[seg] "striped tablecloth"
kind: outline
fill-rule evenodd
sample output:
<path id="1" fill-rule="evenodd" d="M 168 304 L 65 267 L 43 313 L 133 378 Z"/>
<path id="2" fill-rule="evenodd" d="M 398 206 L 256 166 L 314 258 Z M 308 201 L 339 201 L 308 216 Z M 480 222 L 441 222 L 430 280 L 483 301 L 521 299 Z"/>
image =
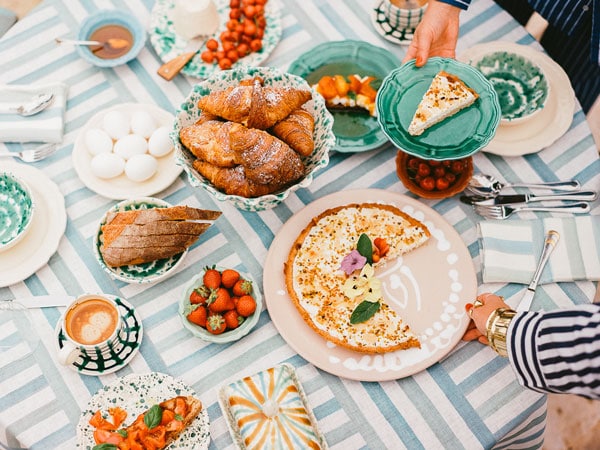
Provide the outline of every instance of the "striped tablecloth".
<path id="1" fill-rule="evenodd" d="M 155 74 L 161 62 L 149 42 L 136 60 L 115 69 L 96 69 L 78 57 L 74 50 L 54 44 L 55 36 L 74 35 L 79 22 L 98 8 L 112 7 L 128 9 L 147 25 L 153 5 L 151 0 L 87 0 L 76 2 L 47 0 L 0 39 L 0 82 L 4 84 L 28 84 L 60 81 L 69 85 L 64 141 L 56 155 L 35 165 L 57 184 L 66 201 L 68 224 L 58 249 L 48 263 L 24 281 L 0 289 L 0 300 L 47 293 L 77 295 L 86 292 L 102 292 L 127 298 L 143 319 L 144 339 L 140 350 L 128 366 L 113 374 L 97 377 L 81 375 L 56 363 L 54 356 L 54 329 L 62 310 L 58 308 L 30 310 L 41 343 L 34 356 L 15 363 L 0 360 L 0 444 L 11 448 L 50 449 L 75 448 L 75 428 L 83 408 L 98 389 L 129 373 L 165 372 L 190 384 L 199 394 L 211 417 L 211 449 L 234 448 L 216 398 L 223 381 L 234 380 L 285 361 L 294 365 L 326 440 L 333 449 L 531 448 L 541 446 L 545 427 L 546 397 L 519 387 L 507 362 L 479 343 L 459 344 L 446 359 L 413 376 L 387 382 L 360 382 L 339 378 L 317 368 L 295 353 L 278 333 L 265 310 L 253 332 L 234 345 L 205 345 L 185 331 L 175 311 L 184 285 L 202 266 L 215 264 L 243 268 L 260 281 L 263 276 L 263 263 L 274 236 L 290 216 L 312 201 L 335 191 L 359 188 L 378 188 L 406 194 L 394 171 L 396 150 L 390 143 L 376 150 L 352 154 L 332 153 L 329 165 L 308 188 L 296 192 L 281 206 L 259 213 L 242 212 L 227 204 L 219 204 L 204 190 L 192 189 L 183 175 L 158 196 L 172 203 L 222 210 L 224 215 L 201 242 L 191 250 L 178 274 L 156 285 L 127 284 L 111 280 L 96 262 L 91 244 L 99 219 L 115 202 L 87 190 L 72 166 L 71 153 L 79 129 L 98 111 L 123 102 L 151 103 L 174 113 L 196 80 L 179 76 L 169 83 Z M 360 0 L 282 0 L 282 39 L 265 64 L 285 69 L 298 55 L 325 41 L 355 39 L 385 47 L 402 59 L 406 48 L 386 42 L 371 26 L 370 15 L 376 3 Z M 583 113 L 577 104 L 572 124 L 567 133 L 547 149 L 530 155 L 507 158 L 482 152 L 474 156 L 476 169 L 512 180 L 537 181 L 576 178 L 588 189 L 600 187 L 600 160 Z M 524 29 L 490 0 L 476 0 L 468 12 L 463 13 L 458 53 L 478 43 L 501 39 L 540 48 Z M 457 230 L 470 251 L 481 282 L 476 226 L 480 219 L 454 198 L 424 202 L 440 213 Z M 536 299 L 549 308 L 590 301 L 596 291 L 594 282 L 572 282 L 539 286 Z M 509 300 L 521 294 L 525 285 L 517 284 L 480 285 L 480 291 L 496 290 Z M 0 144 L 14 150 L 21 144 Z"/>

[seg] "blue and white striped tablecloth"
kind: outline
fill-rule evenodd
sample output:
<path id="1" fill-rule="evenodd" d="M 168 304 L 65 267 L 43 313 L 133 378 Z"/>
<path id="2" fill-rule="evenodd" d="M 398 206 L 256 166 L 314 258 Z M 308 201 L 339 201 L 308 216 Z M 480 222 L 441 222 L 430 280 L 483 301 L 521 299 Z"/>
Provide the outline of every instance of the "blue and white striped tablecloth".
<path id="1" fill-rule="evenodd" d="M 27 84 L 59 81 L 69 84 L 65 137 L 56 155 L 36 165 L 58 185 L 66 201 L 68 221 L 65 235 L 51 261 L 26 280 L 0 290 L 0 300 L 48 293 L 78 295 L 84 292 L 102 292 L 127 298 L 143 318 L 144 339 L 139 353 L 125 369 L 98 378 L 79 374 L 54 362 L 53 335 L 62 309 L 30 310 L 41 342 L 34 355 L 12 364 L 0 360 L 0 444 L 13 448 L 62 449 L 75 448 L 75 428 L 81 412 L 93 394 L 122 375 L 152 371 L 165 372 L 190 384 L 199 394 L 211 417 L 211 449 L 230 449 L 234 446 L 217 402 L 217 390 L 224 383 L 286 361 L 296 368 L 323 433 L 332 449 L 530 448 L 540 447 L 545 427 L 546 397 L 519 387 L 506 360 L 478 343 L 460 344 L 446 359 L 411 377 L 388 382 L 359 382 L 336 377 L 313 366 L 294 352 L 277 332 L 265 310 L 255 330 L 240 342 L 223 346 L 203 344 L 183 328 L 177 315 L 177 301 L 184 285 L 200 267 L 213 264 L 243 268 L 261 281 L 264 261 L 272 239 L 288 218 L 312 200 L 343 189 L 378 188 L 406 194 L 395 173 L 395 150 L 390 143 L 374 151 L 352 154 L 332 154 L 330 164 L 309 187 L 295 193 L 279 207 L 259 213 L 244 212 L 217 202 L 205 191 L 191 188 L 182 174 L 173 185 L 158 196 L 172 203 L 222 210 L 225 216 L 207 233 L 201 244 L 193 247 L 178 274 L 156 285 L 126 284 L 111 280 L 95 261 L 91 246 L 98 220 L 115 202 L 87 190 L 72 166 L 71 154 L 78 131 L 94 113 L 116 104 L 128 102 L 151 103 L 174 113 L 196 80 L 179 76 L 169 83 L 155 74 L 161 62 L 149 42 L 136 60 L 118 68 L 98 70 L 79 58 L 73 49 L 53 43 L 56 36 L 74 35 L 78 25 L 92 11 L 108 7 L 128 9 L 147 25 L 153 4 L 151 0 L 85 0 L 76 2 L 45 0 L 35 11 L 19 22 L 0 41 L 0 84 Z M 356 39 L 387 48 L 401 59 L 406 49 L 384 40 L 371 26 L 370 15 L 375 3 L 363 0 L 281 0 L 283 36 L 280 42 L 265 64 L 285 69 L 299 55 L 324 41 Z M 476 169 L 512 180 L 535 181 L 576 178 L 588 189 L 600 187 L 600 161 L 584 115 L 578 105 L 569 131 L 549 148 L 531 155 L 506 158 L 479 152 L 475 157 Z M 463 13 L 458 53 L 477 43 L 502 39 L 540 48 L 524 29 L 490 0 L 475 0 L 469 11 Z M 438 211 L 460 234 L 471 253 L 481 281 L 476 225 L 480 218 L 455 199 L 424 202 Z M 595 283 L 585 281 L 540 286 L 536 299 L 551 307 L 590 301 L 595 291 Z M 497 290 L 509 300 L 523 291 L 523 284 L 480 285 L 480 291 Z M 14 150 L 21 144 L 0 144 Z"/>

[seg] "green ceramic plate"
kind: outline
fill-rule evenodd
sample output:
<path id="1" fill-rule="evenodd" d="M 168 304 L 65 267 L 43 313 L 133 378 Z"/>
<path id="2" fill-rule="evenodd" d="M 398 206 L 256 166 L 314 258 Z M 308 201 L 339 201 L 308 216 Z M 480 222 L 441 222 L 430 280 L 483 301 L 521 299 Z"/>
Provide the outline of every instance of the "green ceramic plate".
<path id="1" fill-rule="evenodd" d="M 386 76 L 401 64 L 400 60 L 394 55 L 385 49 L 360 41 L 336 41 L 323 43 L 303 54 L 290 65 L 288 72 L 305 78 L 310 85 L 316 84 L 323 75 L 346 75 L 357 74 L 363 76 L 373 76 L 377 78 L 370 85 L 377 90 Z M 334 118 L 333 131 L 336 137 L 336 145 L 331 149 L 341 152 L 360 152 L 376 148 L 387 142 L 387 138 L 382 131 L 376 118 L 372 117 L 366 112 L 359 111 L 355 112 L 331 111 Z"/>
<path id="2" fill-rule="evenodd" d="M 501 111 L 497 95 L 491 83 L 475 68 L 452 59 L 435 57 L 429 59 L 425 66 L 417 68 L 412 60 L 392 72 L 384 81 L 378 93 L 377 102 L 378 119 L 383 131 L 394 144 L 407 153 L 427 159 L 441 160 L 462 158 L 473 154 L 485 147 L 494 136 L 501 117 Z M 479 94 L 479 98 L 474 104 L 426 130 L 422 135 L 412 136 L 406 131 L 417 107 L 435 75 L 442 70 L 456 75 Z"/>

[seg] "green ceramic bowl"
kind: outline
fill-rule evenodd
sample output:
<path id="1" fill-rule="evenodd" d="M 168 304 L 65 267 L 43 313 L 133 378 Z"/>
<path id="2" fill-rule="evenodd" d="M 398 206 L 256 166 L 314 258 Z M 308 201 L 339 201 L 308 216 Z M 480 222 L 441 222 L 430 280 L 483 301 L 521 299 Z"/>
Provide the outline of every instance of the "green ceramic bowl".
<path id="1" fill-rule="evenodd" d="M 326 75 L 341 75 L 345 76 L 356 74 L 363 76 L 372 76 L 376 78 L 370 85 L 377 90 L 386 76 L 401 64 L 400 60 L 386 49 L 361 41 L 336 41 L 322 43 L 300 56 L 290 65 L 288 72 L 303 77 L 311 85 L 316 84 L 320 78 Z M 332 149 L 339 152 L 358 152 L 370 150 L 378 147 L 387 142 L 387 138 L 381 129 L 376 118 L 371 116 L 365 111 L 331 111 L 334 118 L 333 131 L 336 137 L 336 143 Z"/>
<path id="2" fill-rule="evenodd" d="M 478 61 L 472 62 L 473 66 L 480 70 L 492 84 L 497 92 L 502 113 L 501 124 L 514 124 L 521 123 L 529 119 L 542 110 L 548 97 L 550 86 L 543 72 L 542 68 L 524 56 L 515 53 L 504 51 L 497 51 L 481 57 Z"/>
<path id="3" fill-rule="evenodd" d="M 442 160 L 457 159 L 472 155 L 486 146 L 494 136 L 501 118 L 501 111 L 497 95 L 490 81 L 486 79 L 480 71 L 467 64 L 448 58 L 433 57 L 421 68 L 416 67 L 413 60 L 406 63 L 387 76 L 378 92 L 377 99 L 378 120 L 385 134 L 397 147 L 407 153 L 427 159 Z M 437 73 L 442 70 L 455 75 L 478 93 L 479 97 L 474 104 L 426 130 L 423 134 L 416 136 L 410 135 L 407 130 L 419 103 Z"/>
<path id="4" fill-rule="evenodd" d="M 32 195 L 30 190 L 26 183 L 19 178 L 8 172 L 0 172 L 0 252 L 8 249 L 16 244 L 24 237 L 31 226 L 35 207 Z"/>
<path id="5" fill-rule="evenodd" d="M 125 200 L 116 204 L 104 215 L 99 224 L 97 232 L 94 239 L 93 247 L 94 253 L 99 264 L 112 278 L 129 283 L 149 283 L 163 280 L 175 273 L 176 269 L 182 262 L 188 250 L 173 256 L 141 264 L 116 267 L 110 267 L 105 263 L 100 250 L 103 240 L 102 227 L 106 222 L 108 212 L 116 212 L 155 208 L 165 208 L 173 205 L 161 199 L 150 197 L 143 197 L 137 199 Z"/>

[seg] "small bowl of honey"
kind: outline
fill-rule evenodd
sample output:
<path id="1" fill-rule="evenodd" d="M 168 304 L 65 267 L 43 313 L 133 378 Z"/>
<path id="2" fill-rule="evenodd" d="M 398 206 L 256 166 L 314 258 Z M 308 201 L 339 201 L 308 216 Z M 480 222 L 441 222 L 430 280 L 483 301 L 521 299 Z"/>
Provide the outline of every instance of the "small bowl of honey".
<path id="1" fill-rule="evenodd" d="M 126 11 L 113 9 L 106 9 L 97 11 L 83 20 L 79 29 L 77 40 L 98 41 L 102 45 L 77 46 L 77 50 L 80 56 L 90 63 L 100 67 L 114 67 L 127 63 L 136 57 L 144 46 L 146 38 L 146 32 L 143 26 L 137 18 Z"/>

